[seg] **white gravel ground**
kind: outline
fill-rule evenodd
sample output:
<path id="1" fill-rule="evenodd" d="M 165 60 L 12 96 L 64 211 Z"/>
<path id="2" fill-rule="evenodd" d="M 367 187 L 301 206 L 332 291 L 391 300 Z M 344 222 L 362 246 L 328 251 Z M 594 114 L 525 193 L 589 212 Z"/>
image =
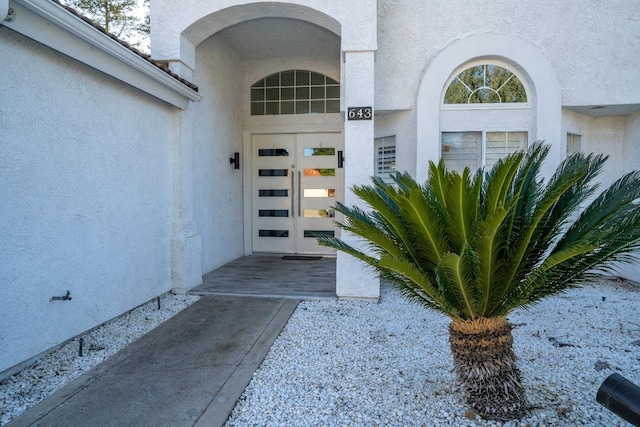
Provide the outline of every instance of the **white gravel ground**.
<path id="1" fill-rule="evenodd" d="M 395 290 L 384 288 L 380 304 L 357 302 L 304 302 L 300 304 L 242 396 L 225 426 L 580 426 L 623 426 L 628 424 L 594 401 L 597 390 L 606 377 L 616 371 L 640 386 L 640 289 L 626 282 L 608 281 L 598 286 L 577 289 L 546 300 L 527 310 L 519 310 L 508 316 L 514 326 L 514 346 L 524 378 L 528 400 L 533 409 L 526 418 L 505 424 L 478 419 L 469 412 L 455 379 L 448 344 L 448 318 L 405 300 Z"/>
<path id="2" fill-rule="evenodd" d="M 455 380 L 448 344 L 448 318 L 408 302 L 394 290 L 384 287 L 380 304 L 341 301 L 301 302 L 242 396 L 225 426 L 499 426 L 504 424 L 477 419 L 469 412 Z M 626 282 L 608 281 L 601 285 L 572 291 L 546 300 L 530 309 L 516 311 L 509 317 L 514 326 L 515 346 L 532 410 L 526 418 L 505 426 L 623 426 L 628 424 L 595 402 L 597 389 L 607 376 L 616 371 L 640 386 L 640 289 Z M 78 341 L 73 341 L 39 360 L 37 364 L 0 383 L 0 426 L 88 370 L 197 299 L 193 297 L 167 295 L 162 298 L 160 311 L 154 301 L 84 336 L 85 357 L 78 357 Z"/>
<path id="3" fill-rule="evenodd" d="M 197 296 L 191 296 L 166 294 L 160 298 L 160 309 L 158 309 L 157 298 L 114 320 L 99 327 L 82 336 L 83 340 L 83 357 L 79 357 L 79 337 L 69 342 L 36 361 L 33 365 L 0 383 L 0 426 L 4 425 L 60 388 L 86 372 L 160 324 L 199 299 Z"/>

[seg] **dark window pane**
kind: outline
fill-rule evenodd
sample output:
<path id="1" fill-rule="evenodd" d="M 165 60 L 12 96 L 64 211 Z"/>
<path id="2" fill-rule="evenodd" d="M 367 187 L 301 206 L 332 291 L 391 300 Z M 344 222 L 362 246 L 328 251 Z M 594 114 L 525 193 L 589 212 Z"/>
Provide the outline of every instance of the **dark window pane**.
<path id="1" fill-rule="evenodd" d="M 278 88 L 267 88 L 266 91 L 266 100 L 276 100 L 276 101 L 280 99 L 280 95 L 279 90 Z"/>
<path id="2" fill-rule="evenodd" d="M 265 96 L 263 88 L 259 88 L 257 89 L 252 89 L 251 92 L 251 101 L 263 101 Z"/>
<path id="3" fill-rule="evenodd" d="M 340 111 L 340 101 L 328 101 L 330 100 L 326 101 L 326 113 L 339 113 Z"/>
<path id="4" fill-rule="evenodd" d="M 285 148 L 279 148 L 275 149 L 259 149 L 259 156 L 289 156 L 289 149 Z"/>
<path id="5" fill-rule="evenodd" d="M 289 71 L 285 72 L 281 72 L 281 86 L 294 86 L 294 71 Z"/>
<path id="6" fill-rule="evenodd" d="M 288 189 L 260 189 L 259 192 L 259 197 L 288 197 Z"/>
<path id="7" fill-rule="evenodd" d="M 267 102 L 266 105 L 266 114 L 269 115 L 278 115 L 279 113 L 279 102 L 275 101 L 277 102 Z"/>
<path id="8" fill-rule="evenodd" d="M 297 72 L 296 70 L 296 85 L 299 86 L 305 85 L 309 85 L 310 81 L 309 76 L 309 71 L 302 71 L 298 70 Z"/>
<path id="9" fill-rule="evenodd" d="M 331 230 L 304 230 L 304 237 L 307 238 L 314 238 L 318 236 L 323 235 L 334 237 L 335 235 L 335 231 Z"/>
<path id="10" fill-rule="evenodd" d="M 325 98 L 325 92 L 324 87 L 312 87 L 311 90 L 311 99 L 320 100 L 324 100 Z"/>
<path id="11" fill-rule="evenodd" d="M 309 113 L 309 102 L 307 101 L 297 101 L 296 104 L 296 114 L 304 114 Z"/>
<path id="12" fill-rule="evenodd" d="M 277 177 L 288 176 L 288 169 L 259 169 L 259 176 L 264 177 Z"/>
<path id="13" fill-rule="evenodd" d="M 294 102 L 292 101 L 283 101 L 281 104 L 281 114 L 294 114 Z"/>
<path id="14" fill-rule="evenodd" d="M 263 229 L 259 230 L 259 237 L 288 237 L 289 235 L 289 231 L 287 230 L 261 230 Z"/>
<path id="15" fill-rule="evenodd" d="M 312 72 L 311 75 L 311 84 L 314 85 L 323 85 L 325 84 L 325 80 L 324 75 L 317 73 Z"/>
<path id="16" fill-rule="evenodd" d="M 263 102 L 260 102 L 256 103 L 251 103 L 251 115 L 264 115 L 264 104 Z"/>
<path id="17" fill-rule="evenodd" d="M 252 87 L 256 87 L 256 88 L 260 87 L 264 87 L 265 85 L 265 79 L 261 79 L 259 82 L 255 83 Z"/>
<path id="18" fill-rule="evenodd" d="M 339 83 L 338 82 L 334 80 L 329 77 L 326 77 L 326 84 L 329 85 L 339 85 Z"/>
<path id="19" fill-rule="evenodd" d="M 282 89 L 281 90 L 281 99 L 284 100 L 293 100 L 294 98 L 294 88 L 284 88 Z"/>
<path id="20" fill-rule="evenodd" d="M 339 99 L 340 97 L 340 87 L 338 86 L 327 86 L 326 91 L 326 98 L 329 99 Z"/>
<path id="21" fill-rule="evenodd" d="M 259 217 L 288 217 L 289 215 L 289 211 L 285 209 L 286 210 L 261 210 L 263 209 L 259 210 Z"/>
<path id="22" fill-rule="evenodd" d="M 266 86 L 269 87 L 276 87 L 280 86 L 279 81 L 279 74 L 275 74 L 266 78 Z"/>
<path id="23" fill-rule="evenodd" d="M 314 113 L 324 113 L 325 111 L 325 101 L 323 100 L 321 101 L 311 101 L 311 112 Z"/>
<path id="24" fill-rule="evenodd" d="M 296 90 L 296 99 L 300 100 L 304 100 L 309 99 L 310 92 L 308 87 L 297 87 Z"/>

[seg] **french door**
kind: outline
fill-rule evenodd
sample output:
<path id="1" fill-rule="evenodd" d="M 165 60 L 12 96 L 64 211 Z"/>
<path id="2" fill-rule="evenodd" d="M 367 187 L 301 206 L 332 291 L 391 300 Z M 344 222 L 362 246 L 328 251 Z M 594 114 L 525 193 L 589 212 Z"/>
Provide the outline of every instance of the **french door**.
<path id="1" fill-rule="evenodd" d="M 316 236 L 323 234 L 338 236 L 339 231 L 333 223 L 336 213 L 332 207 L 339 201 L 343 201 L 344 175 L 342 165 L 343 138 L 341 133 L 306 133 L 304 134 L 257 134 L 252 136 L 252 190 L 253 252 L 264 252 L 312 254 L 331 254 L 335 251 L 317 244 Z"/>

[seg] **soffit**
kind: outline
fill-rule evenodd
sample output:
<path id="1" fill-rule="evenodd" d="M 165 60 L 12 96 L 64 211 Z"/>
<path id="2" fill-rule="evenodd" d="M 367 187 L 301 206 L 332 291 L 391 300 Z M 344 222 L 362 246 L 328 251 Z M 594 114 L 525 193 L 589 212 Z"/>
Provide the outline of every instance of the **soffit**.
<path id="1" fill-rule="evenodd" d="M 564 108 L 583 114 L 591 116 L 625 116 L 640 111 L 640 104 L 627 104 L 623 105 L 602 105 L 580 106 L 564 106 Z"/>
<path id="2" fill-rule="evenodd" d="M 220 31 L 217 35 L 227 40 L 243 59 L 250 59 L 254 60 L 286 58 L 308 57 L 334 59 L 339 57 L 340 51 L 340 39 L 336 34 L 309 22 L 294 19 L 276 18 L 261 18 L 240 23 Z"/>

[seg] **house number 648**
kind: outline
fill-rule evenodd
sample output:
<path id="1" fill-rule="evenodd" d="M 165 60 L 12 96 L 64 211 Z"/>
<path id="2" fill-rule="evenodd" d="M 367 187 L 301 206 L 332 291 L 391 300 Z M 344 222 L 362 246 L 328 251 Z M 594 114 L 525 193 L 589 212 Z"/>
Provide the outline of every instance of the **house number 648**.
<path id="1" fill-rule="evenodd" d="M 348 107 L 347 116 L 348 120 L 371 120 L 373 115 L 372 111 L 373 111 L 372 107 Z"/>

